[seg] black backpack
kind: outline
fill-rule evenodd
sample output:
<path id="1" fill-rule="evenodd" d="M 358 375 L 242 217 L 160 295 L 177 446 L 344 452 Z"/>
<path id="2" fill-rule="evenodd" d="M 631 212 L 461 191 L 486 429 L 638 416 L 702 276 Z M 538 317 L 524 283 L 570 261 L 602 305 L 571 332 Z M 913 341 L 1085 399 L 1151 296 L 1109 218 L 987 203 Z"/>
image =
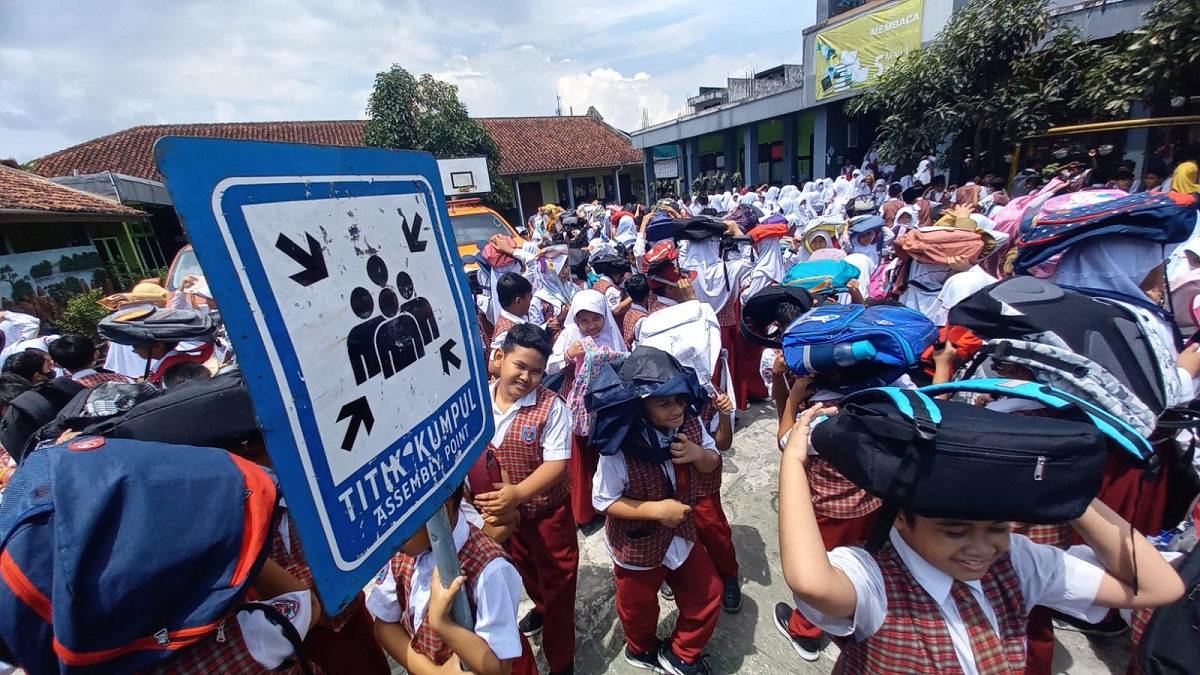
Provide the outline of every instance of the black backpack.
<path id="1" fill-rule="evenodd" d="M 61 377 L 38 384 L 12 400 L 0 421 L 0 443 L 18 464 L 40 440 L 39 430 L 54 421 L 60 411 L 70 403 L 72 399 L 87 388 L 69 377 Z"/>
<path id="2" fill-rule="evenodd" d="M 1185 595 L 1171 604 L 1159 607 L 1154 610 L 1142 636 L 1137 653 L 1138 664 L 1143 675 L 1184 675 L 1195 673 L 1200 665 L 1200 555 L 1195 549 L 1182 558 L 1177 570 L 1185 584 Z"/>
<path id="3" fill-rule="evenodd" d="M 966 328 L 983 340 L 1029 340 L 1083 357 L 1111 375 L 1155 415 L 1161 414 L 1167 407 L 1166 390 L 1158 357 L 1139 321 L 1129 310 L 1113 303 L 1061 288 L 1049 282 L 1032 277 L 1019 276 L 991 285 L 968 297 L 953 308 L 949 315 L 949 324 Z"/>

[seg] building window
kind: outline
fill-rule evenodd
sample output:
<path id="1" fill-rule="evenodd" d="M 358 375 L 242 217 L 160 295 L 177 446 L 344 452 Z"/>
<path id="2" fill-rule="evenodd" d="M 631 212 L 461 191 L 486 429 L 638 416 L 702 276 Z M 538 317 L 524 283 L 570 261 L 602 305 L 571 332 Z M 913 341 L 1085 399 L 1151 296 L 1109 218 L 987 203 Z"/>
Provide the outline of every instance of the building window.
<path id="1" fill-rule="evenodd" d="M 858 123 L 854 122 L 849 122 L 847 125 L 847 148 L 857 148 L 859 145 L 859 130 Z"/>
<path id="2" fill-rule="evenodd" d="M 128 230 L 141 264 L 143 272 L 166 267 L 167 263 L 158 243 L 152 228 L 147 224 L 143 223 L 129 224 Z"/>

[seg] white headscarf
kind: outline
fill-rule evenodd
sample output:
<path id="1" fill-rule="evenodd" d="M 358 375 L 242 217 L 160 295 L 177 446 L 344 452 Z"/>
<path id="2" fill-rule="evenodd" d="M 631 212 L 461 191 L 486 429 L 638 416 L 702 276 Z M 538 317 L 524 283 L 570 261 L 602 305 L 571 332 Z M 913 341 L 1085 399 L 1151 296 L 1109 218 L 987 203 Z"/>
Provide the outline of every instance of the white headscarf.
<path id="1" fill-rule="evenodd" d="M 1140 287 L 1146 276 L 1164 261 L 1166 254 L 1162 245 L 1140 239 L 1122 236 L 1106 236 L 1086 240 L 1067 250 L 1063 255 L 1050 281 L 1055 284 L 1077 288 L 1087 288 L 1120 294 L 1141 301 L 1148 301 L 1148 297 Z"/>
<path id="2" fill-rule="evenodd" d="M 883 227 L 871 233 L 875 236 L 870 244 L 859 244 L 857 239 L 859 235 L 852 233 L 848 233 L 848 250 L 851 255 L 860 255 L 871 261 L 873 267 L 880 263 L 880 245 L 879 240 L 883 235 Z"/>
<path id="3" fill-rule="evenodd" d="M 691 281 L 697 299 L 710 305 L 714 311 L 720 311 L 725 305 L 734 292 L 740 288 L 742 278 L 749 267 L 749 261 L 740 257 L 732 258 L 727 261 L 721 261 L 718 239 L 713 238 L 701 241 L 689 241 L 680 256 L 679 265 L 681 269 L 696 272 L 696 278 Z"/>
<path id="4" fill-rule="evenodd" d="M 570 307 L 563 329 L 555 343 L 553 353 L 562 354 L 574 343 L 586 337 L 578 327 L 577 314 L 581 311 L 593 312 L 604 317 L 604 325 L 598 334 L 591 337 L 597 346 L 607 347 L 615 352 L 622 352 L 627 350 L 620 328 L 612 314 L 604 294 L 594 290 L 588 289 L 577 292 L 571 300 Z"/>
<path id="5" fill-rule="evenodd" d="M 864 298 L 869 297 L 870 281 L 871 276 L 878 264 L 878 258 L 873 259 L 868 256 L 861 253 L 851 253 L 844 258 L 844 261 L 853 265 L 860 270 L 858 282 L 860 292 Z"/>
<path id="6" fill-rule="evenodd" d="M 758 256 L 758 260 L 747 276 L 740 298 L 743 304 L 750 298 L 769 285 L 782 283 L 787 267 L 784 261 L 780 245 L 781 237 L 769 237 L 761 240 L 755 244 L 755 249 Z"/>
<path id="7" fill-rule="evenodd" d="M 905 206 L 897 211 L 893 226 L 897 237 L 906 232 L 915 229 L 919 228 L 919 218 L 916 207 L 911 206 Z M 906 214 L 910 216 L 910 221 L 906 224 L 902 225 L 900 222 L 900 216 Z"/>
<path id="8" fill-rule="evenodd" d="M 547 249 L 537 259 L 533 265 L 535 276 L 535 290 L 534 297 L 545 301 L 552 305 L 557 311 L 569 303 L 579 289 L 571 282 L 562 280 L 560 276 L 562 270 L 568 268 L 568 256 L 565 246 L 555 250 Z"/>
<path id="9" fill-rule="evenodd" d="M 506 273 L 511 272 L 520 275 L 522 271 L 522 265 L 518 260 L 505 265 L 493 268 L 486 268 L 481 265 L 477 272 L 477 280 L 481 286 L 487 288 L 489 292 L 486 296 L 486 306 L 482 308 L 489 321 L 493 324 L 497 321 L 501 310 L 497 289 L 498 280 Z"/>
<path id="10" fill-rule="evenodd" d="M 617 224 L 616 233 L 614 238 L 620 243 L 628 247 L 632 246 L 636 240 L 637 236 L 637 226 L 633 217 L 627 215 L 621 217 Z"/>
<path id="11" fill-rule="evenodd" d="M 950 266 L 924 263 L 912 260 L 908 272 L 908 282 L 904 292 L 899 299 L 902 304 L 921 313 L 926 316 L 932 318 L 937 299 L 945 279 L 950 270 Z"/>

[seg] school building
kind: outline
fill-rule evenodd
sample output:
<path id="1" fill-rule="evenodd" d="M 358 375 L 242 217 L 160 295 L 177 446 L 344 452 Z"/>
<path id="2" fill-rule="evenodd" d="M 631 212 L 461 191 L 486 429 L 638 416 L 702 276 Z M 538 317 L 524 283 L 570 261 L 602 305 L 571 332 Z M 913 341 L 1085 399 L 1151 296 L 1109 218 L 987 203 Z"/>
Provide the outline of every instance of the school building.
<path id="1" fill-rule="evenodd" d="M 688 193 L 726 189 L 734 185 L 792 184 L 836 174 L 847 160 L 858 167 L 875 140 L 878 118 L 872 115 L 850 117 L 843 112 L 846 101 L 872 86 L 899 56 L 929 44 L 968 0 L 816 0 L 816 22 L 803 31 L 803 65 L 785 63 L 743 78 L 729 78 L 724 86 L 704 86 L 688 102 L 684 116 L 631 132 L 633 147 L 644 152 L 643 165 L 647 191 L 662 190 Z M 1081 1 L 1053 0 L 1054 11 L 1080 27 L 1085 37 L 1098 41 L 1139 25 L 1152 0 L 1109 0 L 1103 11 Z M 1120 144 L 1144 148 L 1144 129 Z"/>

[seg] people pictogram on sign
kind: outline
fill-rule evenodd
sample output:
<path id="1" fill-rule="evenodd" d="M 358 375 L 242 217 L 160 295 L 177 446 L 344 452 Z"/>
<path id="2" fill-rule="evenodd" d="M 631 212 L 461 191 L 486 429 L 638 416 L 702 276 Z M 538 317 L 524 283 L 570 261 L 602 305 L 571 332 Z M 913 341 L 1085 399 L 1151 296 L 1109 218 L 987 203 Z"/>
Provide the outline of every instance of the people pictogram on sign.
<path id="1" fill-rule="evenodd" d="M 423 343 L 427 345 L 440 336 L 432 306 L 426 298 L 419 296 L 415 296 L 415 288 L 411 278 L 405 271 L 397 274 L 396 284 L 397 290 L 406 301 L 402 306 L 402 310 L 410 314 L 417 320 L 422 336 Z"/>
<path id="2" fill-rule="evenodd" d="M 349 296 L 352 310 L 362 322 L 350 330 L 347 341 L 347 348 L 356 384 L 361 384 L 381 373 L 388 379 L 426 355 L 425 347 L 439 337 L 440 333 L 431 303 L 424 297 L 417 295 L 412 277 L 406 272 L 397 273 L 395 290 L 387 285 L 389 274 L 385 260 L 374 254 L 367 261 L 367 274 L 372 283 L 380 287 L 377 301 L 371 291 L 363 287 L 355 287 Z M 374 315 L 377 307 L 380 315 Z"/>

